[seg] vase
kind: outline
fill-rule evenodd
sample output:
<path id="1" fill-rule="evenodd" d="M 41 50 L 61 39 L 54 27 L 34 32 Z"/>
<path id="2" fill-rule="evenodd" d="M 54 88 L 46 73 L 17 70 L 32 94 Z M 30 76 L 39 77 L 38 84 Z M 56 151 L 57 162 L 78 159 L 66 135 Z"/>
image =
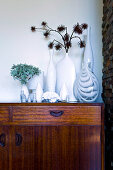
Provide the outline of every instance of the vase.
<path id="1" fill-rule="evenodd" d="M 81 73 L 76 83 L 77 83 L 75 89 L 75 95 L 78 100 L 78 101 L 83 102 L 87 102 L 92 103 L 90 102 L 95 102 L 98 96 L 99 92 L 99 84 L 97 79 L 95 75 L 94 76 L 94 72 L 93 74 L 88 66 L 87 67 L 85 63 L 84 62 L 82 68 Z"/>
<path id="2" fill-rule="evenodd" d="M 35 89 L 36 91 L 37 85 L 39 82 L 43 90 L 43 85 L 44 73 L 42 70 L 41 73 L 39 75 L 35 75 L 28 81 L 27 86 L 29 90 L 34 90 Z"/>
<path id="3" fill-rule="evenodd" d="M 42 101 L 42 99 L 43 91 L 41 86 L 39 82 L 36 89 L 36 100 L 38 103 Z"/>
<path id="4" fill-rule="evenodd" d="M 91 39 L 90 41 L 91 35 L 90 37 L 91 31 L 91 27 L 89 27 L 87 31 L 86 48 L 85 46 L 84 55 L 84 63 L 88 68 L 91 72 L 93 72 L 94 62 L 93 53 L 91 43 Z"/>
<path id="5" fill-rule="evenodd" d="M 56 70 L 53 60 L 53 50 L 50 50 L 50 58 L 47 70 L 46 79 L 46 90 L 51 92 L 55 92 L 56 80 Z"/>
<path id="6" fill-rule="evenodd" d="M 87 36 L 86 45 L 84 53 L 84 57 L 82 67 L 81 72 L 78 78 L 77 79 L 74 89 L 74 93 L 78 101 L 83 102 L 95 102 L 99 94 L 99 85 L 98 80 L 94 73 L 93 74 L 94 61 L 93 52 L 90 39 L 91 28 L 88 28 Z"/>
<path id="7" fill-rule="evenodd" d="M 65 83 L 68 92 L 69 98 L 69 102 L 76 101 L 76 100 L 73 93 L 73 87 L 76 76 L 75 71 L 75 67 L 73 63 L 68 54 L 67 52 L 65 56 L 65 57 L 57 63 L 56 70 L 57 75 L 56 88 L 56 92 L 60 95 L 61 88 L 62 88 Z"/>
<path id="8" fill-rule="evenodd" d="M 66 85 L 65 84 L 65 82 L 61 88 L 60 93 L 60 97 L 61 101 L 69 102 L 68 101 L 68 91 Z"/>
<path id="9" fill-rule="evenodd" d="M 28 102 L 29 92 L 27 86 L 28 85 L 23 84 L 21 87 L 21 91 L 20 98 L 21 102 Z"/>

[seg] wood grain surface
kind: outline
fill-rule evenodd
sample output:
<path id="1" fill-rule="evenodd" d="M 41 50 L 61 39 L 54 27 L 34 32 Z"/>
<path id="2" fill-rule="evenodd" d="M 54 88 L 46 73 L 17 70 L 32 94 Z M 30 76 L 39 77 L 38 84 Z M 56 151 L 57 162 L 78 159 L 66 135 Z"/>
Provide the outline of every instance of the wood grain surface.
<path id="1" fill-rule="evenodd" d="M 0 170 L 104 170 L 104 145 L 105 141 L 104 128 L 104 109 L 103 104 L 96 104 L 86 103 L 88 104 L 80 103 L 82 104 L 76 103 L 77 104 L 71 103 L 32 103 L 0 103 L 0 135 L 5 133 L 5 146 L 0 146 Z M 52 110 L 53 115 L 50 115 Z"/>

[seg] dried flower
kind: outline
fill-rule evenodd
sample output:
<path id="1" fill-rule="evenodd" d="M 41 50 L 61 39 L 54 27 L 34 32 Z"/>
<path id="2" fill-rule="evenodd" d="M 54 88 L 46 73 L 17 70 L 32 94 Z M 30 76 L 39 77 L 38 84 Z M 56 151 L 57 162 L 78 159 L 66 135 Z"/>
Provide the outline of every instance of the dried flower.
<path id="1" fill-rule="evenodd" d="M 36 27 L 34 26 L 32 26 L 31 29 L 32 32 L 35 32 L 36 31 Z"/>
<path id="2" fill-rule="evenodd" d="M 67 32 L 64 36 L 64 41 L 68 42 L 69 40 L 69 34 Z"/>
<path id="3" fill-rule="evenodd" d="M 51 34 L 47 31 L 46 32 L 45 31 L 43 35 L 45 36 L 45 38 L 49 38 L 47 37 Z"/>
<path id="4" fill-rule="evenodd" d="M 60 44 L 59 43 L 55 45 L 55 48 L 56 50 L 60 50 L 62 48 Z"/>
<path id="5" fill-rule="evenodd" d="M 52 49 L 53 49 L 54 43 L 52 42 L 51 41 L 48 45 L 49 48 Z"/>
<path id="6" fill-rule="evenodd" d="M 62 25 L 57 27 L 58 32 L 63 32 L 65 30 L 65 26 Z"/>
<path id="7" fill-rule="evenodd" d="M 82 27 L 77 23 L 78 24 L 74 26 L 73 29 L 74 32 L 80 34 L 82 34 Z"/>
<path id="8" fill-rule="evenodd" d="M 66 27 L 63 25 L 58 26 L 57 29 L 53 29 L 46 24 L 48 23 L 44 21 L 41 23 L 42 27 L 41 28 L 31 27 L 32 32 L 33 31 L 36 31 L 36 29 L 40 29 L 43 30 L 43 34 L 45 38 L 49 38 L 47 37 L 52 33 L 50 32 L 54 32 L 56 33 L 60 36 L 62 41 L 60 42 L 59 40 L 55 39 L 54 39 L 52 43 L 51 41 L 48 45 L 48 46 L 51 50 L 53 47 L 57 50 L 59 50 L 63 47 L 65 50 L 67 54 L 68 50 L 72 47 L 72 41 L 74 38 L 78 38 L 79 39 L 79 43 L 78 43 L 80 47 L 81 48 L 85 47 L 85 42 L 81 40 L 82 39 L 78 36 L 74 35 L 75 33 L 80 34 L 82 34 L 85 29 L 87 29 L 88 25 L 85 23 L 84 23 L 80 25 L 79 24 L 78 22 L 76 25 L 74 25 L 71 35 L 69 35 L 67 31 L 67 27 Z M 63 32 L 65 33 L 62 33 Z"/>
<path id="9" fill-rule="evenodd" d="M 47 22 L 44 21 L 40 24 L 45 27 L 46 25 L 47 27 Z"/>
<path id="10" fill-rule="evenodd" d="M 82 27 L 82 29 L 87 29 L 88 27 L 89 26 L 85 23 L 81 25 Z"/>
<path id="11" fill-rule="evenodd" d="M 80 48 L 84 48 L 85 46 L 85 41 L 81 41 L 79 42 Z"/>

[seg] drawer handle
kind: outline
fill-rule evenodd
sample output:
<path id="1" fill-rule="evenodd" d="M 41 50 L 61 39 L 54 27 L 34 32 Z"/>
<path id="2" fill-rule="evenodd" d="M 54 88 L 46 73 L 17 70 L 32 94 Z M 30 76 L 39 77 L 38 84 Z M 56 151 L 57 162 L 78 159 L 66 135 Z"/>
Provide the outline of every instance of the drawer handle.
<path id="1" fill-rule="evenodd" d="M 22 143 L 22 138 L 21 134 L 16 133 L 15 140 L 15 142 L 16 146 L 20 146 Z"/>
<path id="2" fill-rule="evenodd" d="M 0 146 L 5 147 L 6 143 L 6 136 L 3 132 L 0 136 Z"/>
<path id="3" fill-rule="evenodd" d="M 50 114 L 55 117 L 57 117 L 61 116 L 64 112 L 65 111 L 50 111 Z"/>

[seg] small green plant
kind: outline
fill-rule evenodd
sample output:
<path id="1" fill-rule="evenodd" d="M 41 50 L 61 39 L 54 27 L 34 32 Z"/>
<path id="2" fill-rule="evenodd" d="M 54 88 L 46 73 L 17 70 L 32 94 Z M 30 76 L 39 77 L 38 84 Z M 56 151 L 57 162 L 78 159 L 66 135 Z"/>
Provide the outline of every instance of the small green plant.
<path id="1" fill-rule="evenodd" d="M 21 64 L 16 64 L 18 65 L 13 65 L 11 68 L 11 76 L 15 79 L 19 80 L 21 83 L 22 84 L 27 84 L 30 79 L 35 75 L 39 75 L 41 72 L 41 70 L 37 67 L 31 66 L 33 65 Z"/>

